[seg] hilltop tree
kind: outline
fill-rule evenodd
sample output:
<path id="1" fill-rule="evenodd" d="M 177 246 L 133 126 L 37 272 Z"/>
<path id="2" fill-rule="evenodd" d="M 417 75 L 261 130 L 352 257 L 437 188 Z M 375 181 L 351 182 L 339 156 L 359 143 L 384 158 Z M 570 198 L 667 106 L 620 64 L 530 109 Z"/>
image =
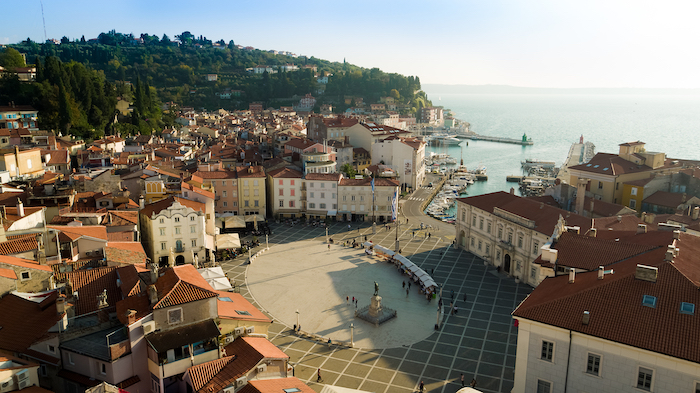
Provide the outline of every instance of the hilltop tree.
<path id="1" fill-rule="evenodd" d="M 5 51 L 0 53 L 0 65 L 11 70 L 20 67 L 24 67 L 25 65 L 24 57 L 22 56 L 20 52 L 13 48 L 9 47 L 4 50 Z"/>

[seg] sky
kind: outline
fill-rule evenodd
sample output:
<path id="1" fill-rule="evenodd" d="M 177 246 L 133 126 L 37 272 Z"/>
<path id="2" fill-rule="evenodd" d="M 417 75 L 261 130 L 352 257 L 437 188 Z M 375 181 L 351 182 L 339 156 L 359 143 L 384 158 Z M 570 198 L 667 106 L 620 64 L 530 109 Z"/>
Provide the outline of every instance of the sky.
<path id="1" fill-rule="evenodd" d="M 99 33 L 114 29 L 122 33 L 167 35 L 172 39 L 184 30 L 216 41 L 220 39 L 265 50 L 282 50 L 333 61 L 346 61 L 359 66 L 420 77 L 422 84 L 508 85 L 530 87 L 575 88 L 582 87 L 700 88 L 700 52 L 698 48 L 700 25 L 697 20 L 700 2 L 686 1 L 545 0 L 511 1 L 498 0 L 364 1 L 249 1 L 245 0 L 197 1 L 124 0 L 117 2 L 86 0 L 42 0 L 47 38 L 96 38 Z M 26 0 L 3 3 L 3 14 L 23 16 L 4 19 L 0 30 L 0 44 L 15 43 L 30 38 L 36 41 L 45 40 L 40 0 Z"/>

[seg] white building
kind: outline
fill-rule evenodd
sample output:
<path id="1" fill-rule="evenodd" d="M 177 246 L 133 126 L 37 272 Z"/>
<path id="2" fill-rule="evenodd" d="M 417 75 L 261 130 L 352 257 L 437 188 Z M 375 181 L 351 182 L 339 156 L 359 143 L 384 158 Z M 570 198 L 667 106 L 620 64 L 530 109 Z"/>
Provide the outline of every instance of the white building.
<path id="1" fill-rule="evenodd" d="M 396 206 L 399 186 L 399 182 L 391 179 L 379 178 L 375 179 L 374 189 L 374 196 L 372 190 L 372 178 L 364 178 L 362 179 L 341 179 L 338 190 L 338 219 L 344 221 L 371 221 L 376 218 L 376 222 L 388 222 L 393 220 L 392 215 L 392 206 Z M 372 210 L 374 205 L 374 215 Z"/>
<path id="2" fill-rule="evenodd" d="M 697 268 L 697 252 L 700 248 L 700 239 L 691 235 L 676 233 L 670 244 L 662 246 L 615 264 L 613 274 L 600 271 L 547 278 L 520 304 L 512 315 L 517 319 L 518 333 L 513 393 L 536 392 L 691 392 L 700 391 L 700 342 L 697 335 L 700 328 L 697 306 L 700 302 L 700 275 Z"/>
<path id="3" fill-rule="evenodd" d="M 157 262 L 162 266 L 181 265 L 187 263 L 194 263 L 195 255 L 199 262 L 204 262 L 207 255 L 205 244 L 205 204 L 177 197 L 172 196 L 145 206 L 139 213 L 142 242 L 144 249 L 152 261 Z"/>
<path id="4" fill-rule="evenodd" d="M 342 174 L 336 173 L 328 174 L 314 173 L 310 173 L 305 176 L 303 188 L 306 198 L 306 215 L 311 218 L 325 218 L 329 216 L 336 216 L 338 208 L 338 185 L 342 178 Z"/>
<path id="5" fill-rule="evenodd" d="M 410 138 L 395 136 L 391 136 L 376 143 L 372 144 L 371 156 L 373 165 L 383 164 L 388 166 L 397 172 L 399 181 L 402 187 L 410 187 L 416 189 L 422 185 L 425 174 L 425 142 L 419 140 L 415 138 Z"/>

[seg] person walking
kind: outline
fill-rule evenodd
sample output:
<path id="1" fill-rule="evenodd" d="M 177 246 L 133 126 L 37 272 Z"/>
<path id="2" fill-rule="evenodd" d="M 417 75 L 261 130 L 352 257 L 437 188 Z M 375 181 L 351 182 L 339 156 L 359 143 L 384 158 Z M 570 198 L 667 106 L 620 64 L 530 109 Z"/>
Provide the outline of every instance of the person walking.
<path id="1" fill-rule="evenodd" d="M 474 388 L 477 386 L 477 382 L 475 378 L 473 378 L 470 384 L 471 387 Z"/>
<path id="2" fill-rule="evenodd" d="M 428 236 L 428 238 L 431 238 L 431 234 L 429 231 Z"/>
<path id="3" fill-rule="evenodd" d="M 355 302 L 355 298 L 353 295 L 352 300 L 354 304 Z"/>
<path id="4" fill-rule="evenodd" d="M 322 381 L 321 375 L 321 371 L 320 368 L 318 368 L 317 373 L 317 383 Z"/>
<path id="5" fill-rule="evenodd" d="M 402 281 L 402 288 L 405 288 L 406 284 L 406 282 L 404 281 Z"/>
<path id="6" fill-rule="evenodd" d="M 346 304 L 349 304 L 349 296 L 346 296 Z"/>
<path id="7" fill-rule="evenodd" d="M 411 281 L 409 281 L 408 284 L 408 288 L 410 291 L 411 285 Z"/>
<path id="8" fill-rule="evenodd" d="M 419 392 L 422 393 L 424 392 L 424 383 L 422 380 L 419 385 Z"/>
<path id="9" fill-rule="evenodd" d="M 349 223 L 348 225 L 348 229 L 350 232 L 351 228 L 351 226 Z"/>
<path id="10" fill-rule="evenodd" d="M 407 287 L 406 291 L 406 295 L 408 298 L 409 294 L 409 290 Z"/>
<path id="11" fill-rule="evenodd" d="M 330 250 L 330 244 L 326 245 L 328 246 L 328 250 Z"/>
<path id="12" fill-rule="evenodd" d="M 461 386 L 464 387 L 465 387 L 464 380 L 464 375 L 462 372 L 460 378 L 461 382 Z"/>
<path id="13" fill-rule="evenodd" d="M 463 301 L 466 302 L 467 300 L 467 296 L 465 292 L 463 295 Z"/>

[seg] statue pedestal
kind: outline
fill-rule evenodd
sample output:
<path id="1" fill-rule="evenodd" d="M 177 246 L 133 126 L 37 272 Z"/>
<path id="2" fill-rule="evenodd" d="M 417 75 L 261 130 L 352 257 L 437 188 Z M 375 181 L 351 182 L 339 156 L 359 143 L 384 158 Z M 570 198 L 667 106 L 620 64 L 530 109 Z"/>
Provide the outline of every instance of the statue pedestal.
<path id="1" fill-rule="evenodd" d="M 371 302 L 369 306 L 366 306 L 356 311 L 355 316 L 377 326 L 397 316 L 396 310 L 382 307 L 382 297 L 377 295 L 371 296 Z"/>
<path id="2" fill-rule="evenodd" d="M 376 317 L 381 314 L 382 310 L 381 301 L 382 301 L 382 297 L 377 295 L 371 297 L 371 303 L 368 310 L 368 315 L 372 317 Z"/>

